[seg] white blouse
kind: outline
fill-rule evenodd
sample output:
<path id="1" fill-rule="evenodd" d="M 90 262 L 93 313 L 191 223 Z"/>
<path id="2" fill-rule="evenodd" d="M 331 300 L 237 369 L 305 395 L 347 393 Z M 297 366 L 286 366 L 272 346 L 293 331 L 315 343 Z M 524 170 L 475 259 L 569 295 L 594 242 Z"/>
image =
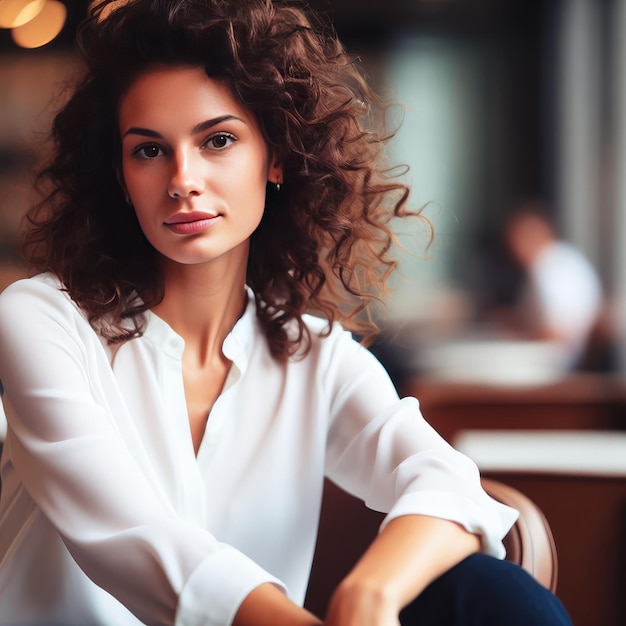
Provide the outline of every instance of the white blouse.
<path id="1" fill-rule="evenodd" d="M 270 581 L 282 587 L 296 603 L 303 603 L 315 544 L 324 475 L 387 515 L 383 524 L 400 515 L 418 513 L 454 520 L 483 537 L 483 551 L 503 557 L 502 539 L 518 515 L 482 492 L 475 464 L 445 443 L 422 418 L 416 399 L 399 399 L 387 375 L 375 358 L 337 325 L 326 339 L 318 337 L 326 323 L 310 316 L 305 319 L 314 336 L 308 356 L 281 364 L 272 358 L 256 317 L 252 293 L 245 313 L 223 343 L 223 353 L 233 364 L 224 389 L 213 407 L 197 456 L 194 452 L 186 409 L 181 364 L 183 341 L 160 317 L 148 312 L 145 334 L 111 350 L 52 276 L 46 275 L 16 282 L 0 295 L 0 376 L 5 388 L 9 424 L 1 465 L 2 493 L 0 504 L 0 623 L 54 626 L 130 625 L 223 626 L 230 624 L 242 600 L 255 586 Z"/>

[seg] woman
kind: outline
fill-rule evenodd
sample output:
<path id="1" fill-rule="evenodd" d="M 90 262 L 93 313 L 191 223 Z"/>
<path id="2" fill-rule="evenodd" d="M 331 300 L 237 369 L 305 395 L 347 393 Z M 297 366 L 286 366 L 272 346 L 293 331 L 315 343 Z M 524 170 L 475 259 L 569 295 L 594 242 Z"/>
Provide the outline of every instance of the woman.
<path id="1" fill-rule="evenodd" d="M 0 624 L 127 625 L 141 624 L 389 626 L 404 607 L 403 623 L 424 623 L 451 603 L 442 587 L 462 588 L 458 580 L 504 580 L 501 567 L 513 577 L 501 592 L 522 621 L 495 616 L 493 623 L 568 624 L 557 600 L 520 570 L 486 554 L 503 557 L 501 541 L 517 515 L 483 493 L 475 466 L 440 439 L 421 418 L 416 399 L 399 400 L 382 367 L 343 328 L 364 333 L 361 310 L 379 293 L 391 268 L 389 218 L 406 214 L 406 188 L 377 171 L 384 140 L 363 126 L 373 96 L 334 38 L 313 27 L 301 9 L 264 0 L 137 0 L 97 4 L 78 35 L 88 71 L 55 121 L 56 156 L 43 175 L 47 198 L 31 214 L 25 249 L 35 276 L 10 286 L 0 297 L 0 373 L 11 407 L 3 459 L 0 513 Z M 335 593 L 324 621 L 301 608 L 313 553 L 324 476 L 388 514 L 378 538 Z M 487 625 L 483 609 L 469 608 L 462 614 Z"/>

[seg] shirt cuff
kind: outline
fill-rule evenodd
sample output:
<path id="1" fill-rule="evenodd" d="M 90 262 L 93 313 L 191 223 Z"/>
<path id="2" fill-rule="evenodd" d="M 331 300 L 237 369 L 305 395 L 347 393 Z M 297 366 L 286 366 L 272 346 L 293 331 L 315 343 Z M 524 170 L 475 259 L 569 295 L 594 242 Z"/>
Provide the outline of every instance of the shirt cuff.
<path id="1" fill-rule="evenodd" d="M 175 626 L 230 626 L 241 603 L 252 590 L 264 583 L 273 583 L 286 593 L 286 586 L 242 553 L 228 546 L 202 561 L 189 577 L 180 594 L 176 613 Z"/>
<path id="2" fill-rule="evenodd" d="M 498 502 L 485 494 L 480 503 L 459 494 L 443 494 L 439 492 L 406 493 L 401 496 L 381 524 L 381 531 L 392 519 L 405 515 L 417 514 L 444 519 L 458 523 L 468 531 L 481 537 L 481 551 L 492 556 L 501 559 L 505 557 L 506 552 L 502 541 L 519 516 L 519 512 L 512 508 Z"/>

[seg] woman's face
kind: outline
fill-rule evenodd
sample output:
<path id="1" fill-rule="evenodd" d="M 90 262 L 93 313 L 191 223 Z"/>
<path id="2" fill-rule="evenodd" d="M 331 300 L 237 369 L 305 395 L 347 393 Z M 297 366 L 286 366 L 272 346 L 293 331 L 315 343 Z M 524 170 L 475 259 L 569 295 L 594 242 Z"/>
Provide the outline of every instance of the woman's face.
<path id="1" fill-rule="evenodd" d="M 247 258 L 249 239 L 263 216 L 267 181 L 282 181 L 281 168 L 273 162 L 254 116 L 234 98 L 228 86 L 207 77 L 201 67 L 153 68 L 140 76 L 131 86 L 121 100 L 119 110 L 119 127 L 122 144 L 121 178 L 144 234 L 157 251 L 166 258 L 181 264 L 204 263 L 228 255 Z"/>

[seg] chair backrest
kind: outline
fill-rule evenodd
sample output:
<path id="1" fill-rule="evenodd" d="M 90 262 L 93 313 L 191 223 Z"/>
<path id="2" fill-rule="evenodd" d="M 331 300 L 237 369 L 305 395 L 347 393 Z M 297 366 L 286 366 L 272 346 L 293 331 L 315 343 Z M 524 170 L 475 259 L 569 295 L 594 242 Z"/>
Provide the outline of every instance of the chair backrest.
<path id="1" fill-rule="evenodd" d="M 375 536 L 384 515 L 366 508 L 362 502 L 344 492 L 328 481 L 325 487 L 318 541 L 305 605 L 317 615 L 324 615 L 330 596 L 340 581 L 348 572 Z M 545 517 L 537 505 L 519 491 L 499 481 L 483 478 L 482 485 L 493 498 L 518 510 L 521 515 L 503 541 L 507 551 L 507 559 L 520 565 L 542 584 L 554 592 L 556 588 L 558 569 L 557 553 L 551 529 Z"/>
<path id="2" fill-rule="evenodd" d="M 506 559 L 517 563 L 531 574 L 542 584 L 553 592 L 556 592 L 558 577 L 558 558 L 554 538 L 549 524 L 543 513 L 536 504 L 520 491 L 504 483 L 493 479 L 483 478 L 482 483 L 484 490 L 495 499 L 516 509 L 520 512 L 520 517 L 504 539 L 504 544 L 507 551 Z"/>

